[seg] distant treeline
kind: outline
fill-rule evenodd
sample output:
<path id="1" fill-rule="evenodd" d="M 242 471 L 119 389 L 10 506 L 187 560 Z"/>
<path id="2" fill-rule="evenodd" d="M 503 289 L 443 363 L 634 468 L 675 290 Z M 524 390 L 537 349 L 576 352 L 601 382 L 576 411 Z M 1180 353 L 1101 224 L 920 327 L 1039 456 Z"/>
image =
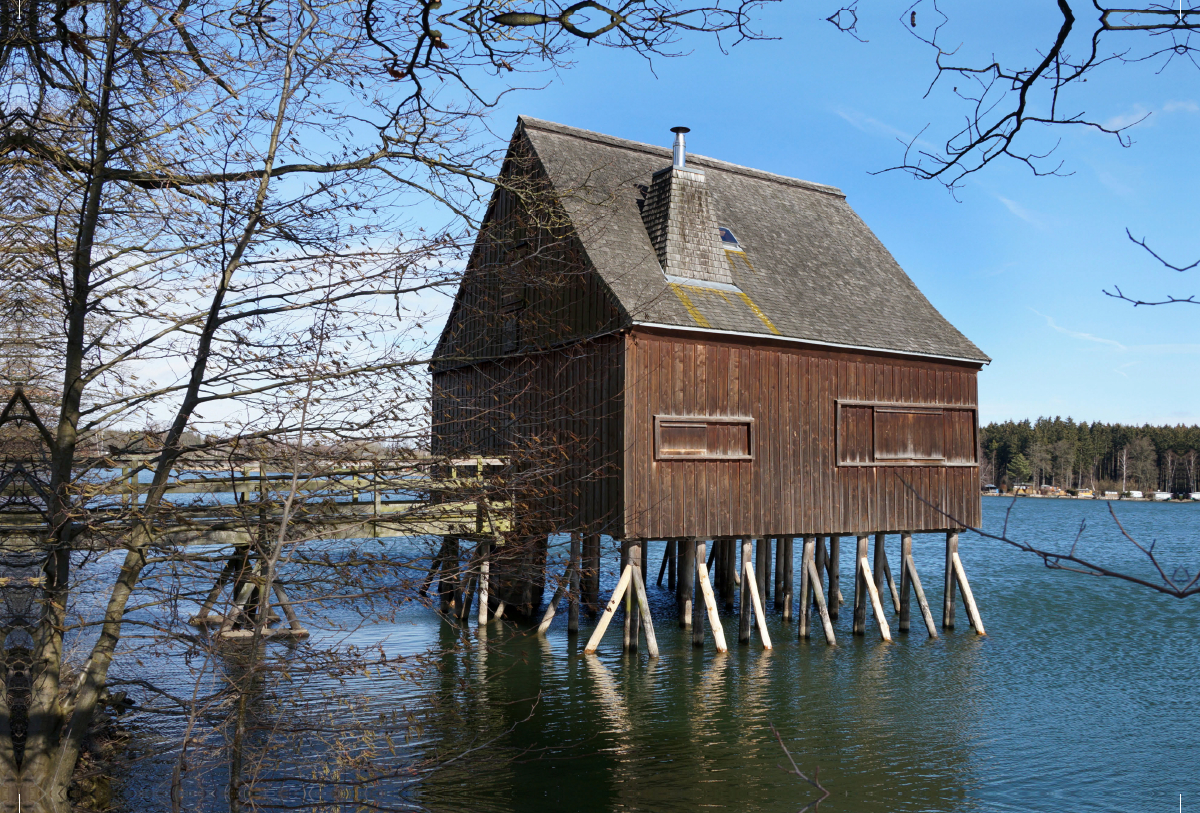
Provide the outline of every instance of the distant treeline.
<path id="1" fill-rule="evenodd" d="M 1158 490 L 1175 492 L 1196 491 L 1200 464 L 1200 426 L 1129 426 L 1120 424 L 1076 423 L 1070 417 L 990 423 L 981 429 L 983 482 L 1006 486 L 1021 482 L 1072 488 L 1089 488 L 1101 490 Z"/>

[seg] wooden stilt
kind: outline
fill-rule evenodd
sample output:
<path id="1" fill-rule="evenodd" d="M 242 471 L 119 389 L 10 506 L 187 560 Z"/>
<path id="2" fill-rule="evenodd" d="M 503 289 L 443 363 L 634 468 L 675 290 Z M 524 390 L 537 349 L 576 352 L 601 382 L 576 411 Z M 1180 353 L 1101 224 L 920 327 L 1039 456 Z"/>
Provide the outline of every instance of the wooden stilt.
<path id="1" fill-rule="evenodd" d="M 490 541 L 484 540 L 479 543 L 477 557 L 479 561 L 479 602 L 477 614 L 477 626 L 486 627 L 490 610 L 489 602 L 490 598 Z"/>
<path id="2" fill-rule="evenodd" d="M 946 550 L 943 613 L 943 619 L 942 624 L 943 628 L 953 629 L 955 625 L 955 576 L 953 564 L 953 557 L 957 553 L 958 543 L 958 531 L 951 530 L 946 532 Z"/>
<path id="3" fill-rule="evenodd" d="M 254 574 L 249 574 L 248 578 L 239 579 L 235 584 L 232 607 L 223 618 L 218 634 L 225 634 L 233 630 L 234 625 L 240 620 L 255 590 L 255 583 Z"/>
<path id="4" fill-rule="evenodd" d="M 808 566 L 809 576 L 827 644 L 836 645 L 836 640 L 826 601 L 821 584 L 821 574 L 814 562 L 810 562 Z M 818 541 L 818 545 L 824 544 Z"/>
<path id="5" fill-rule="evenodd" d="M 723 580 L 722 586 L 725 608 L 727 612 L 733 612 L 736 601 L 736 590 L 740 583 L 737 574 L 736 560 L 738 555 L 736 540 L 732 538 L 721 539 L 722 547 L 722 557 L 724 561 Z"/>
<path id="6" fill-rule="evenodd" d="M 793 558 L 794 536 L 788 535 L 779 540 L 784 549 L 782 561 L 784 570 L 783 585 L 782 616 L 785 621 L 792 620 L 794 597 L 793 593 L 794 587 L 794 571 Z"/>
<path id="7" fill-rule="evenodd" d="M 628 595 L 627 610 L 631 613 L 630 626 L 631 631 L 629 652 L 635 653 L 639 650 L 641 638 L 641 619 L 636 596 L 637 592 L 631 588 Z M 646 572 L 648 561 L 647 555 L 648 547 L 646 540 L 636 540 L 631 543 L 629 561 L 633 565 L 638 576 Z"/>
<path id="8" fill-rule="evenodd" d="M 579 632 L 580 601 L 580 567 L 582 539 L 580 534 L 573 532 L 570 539 L 568 601 L 568 624 L 567 628 L 569 636 Z"/>
<path id="9" fill-rule="evenodd" d="M 764 602 L 769 595 L 769 590 L 771 578 L 770 538 L 762 537 L 757 540 L 756 561 L 755 574 L 757 578 L 758 593 Z"/>
<path id="10" fill-rule="evenodd" d="M 505 602 L 501 600 L 498 602 L 496 610 L 492 618 L 493 622 L 501 620 L 503 616 L 506 607 Z"/>
<path id="11" fill-rule="evenodd" d="M 774 570 L 773 601 L 774 609 L 778 611 L 782 610 L 783 604 L 783 585 L 784 571 L 783 558 L 784 544 L 782 536 L 774 539 L 775 566 Z"/>
<path id="12" fill-rule="evenodd" d="M 764 649 L 768 650 L 772 649 L 772 644 L 766 624 L 765 607 L 758 590 L 758 584 L 756 579 L 750 577 L 750 573 L 745 573 L 743 580 L 748 587 L 750 603 L 752 604 L 757 626 Z M 748 543 L 743 550 L 749 550 Z"/>
<path id="13" fill-rule="evenodd" d="M 456 608 L 454 615 L 461 622 L 465 624 L 469 619 L 475 591 L 477 588 L 478 577 L 470 576 L 465 579 L 462 589 L 461 597 L 458 608 Z"/>
<path id="14" fill-rule="evenodd" d="M 632 593 L 627 590 L 624 599 L 624 603 L 622 652 L 628 652 L 631 647 L 631 636 L 633 629 Z M 626 568 L 631 568 L 633 563 L 630 554 L 629 542 L 621 541 L 621 569 L 623 573 Z"/>
<path id="15" fill-rule="evenodd" d="M 859 561 L 859 566 L 865 586 L 869 595 L 874 614 L 879 627 L 881 639 L 885 641 L 892 641 L 890 629 L 884 612 L 879 592 L 875 585 L 870 565 L 865 555 Z"/>
<path id="16" fill-rule="evenodd" d="M 843 602 L 840 586 L 840 536 L 833 535 L 829 537 L 829 556 L 827 565 L 828 571 L 828 594 L 831 619 L 838 620 L 840 613 L 840 606 Z"/>
<path id="17" fill-rule="evenodd" d="M 817 536 L 815 539 L 815 552 L 814 559 L 815 571 L 819 574 L 818 583 L 827 571 L 827 560 L 828 556 L 827 552 L 825 536 Z"/>
<path id="18" fill-rule="evenodd" d="M 918 604 L 929 635 L 934 638 L 938 637 L 936 626 L 915 567 L 915 563 L 911 555 L 906 558 L 903 566 L 911 580 L 912 586 L 918 600 Z"/>
<path id="19" fill-rule="evenodd" d="M 899 612 L 899 596 L 897 587 L 891 570 L 889 561 L 885 553 L 884 562 L 884 573 L 885 577 L 893 603 L 893 607 L 896 612 Z"/>
<path id="20" fill-rule="evenodd" d="M 667 571 L 669 566 L 670 552 L 670 541 L 668 540 L 664 546 L 663 555 L 660 566 L 656 583 L 657 588 L 662 586 L 663 578 Z"/>
<path id="21" fill-rule="evenodd" d="M 701 539 L 691 540 L 689 545 L 692 549 L 691 559 L 693 572 L 691 577 L 693 582 L 691 616 L 692 638 L 693 647 L 703 647 L 704 612 L 702 608 L 708 607 L 702 592 L 700 572 L 705 566 L 705 541 Z"/>
<path id="22" fill-rule="evenodd" d="M 197 613 L 190 621 L 191 625 L 202 626 L 206 625 L 208 616 L 220 595 L 224 586 L 234 574 L 240 572 L 244 567 L 250 546 L 238 546 L 229 558 L 215 582 L 213 587 Z"/>
<path id="23" fill-rule="evenodd" d="M 741 593 L 739 605 L 739 643 L 745 644 L 750 641 L 752 605 L 749 594 L 751 582 L 755 580 L 752 561 L 752 552 L 753 544 L 751 539 L 743 538 L 741 542 Z"/>
<path id="24" fill-rule="evenodd" d="M 901 537 L 899 600 L 898 613 L 898 628 L 901 633 L 910 631 L 911 615 L 911 581 L 906 563 L 912 555 L 912 532 L 902 532 Z"/>
<path id="25" fill-rule="evenodd" d="M 640 570 L 643 575 L 649 573 L 649 540 L 642 540 L 638 543 L 638 547 L 640 554 Z"/>
<path id="26" fill-rule="evenodd" d="M 280 607 L 283 611 L 288 621 L 291 635 L 295 637 L 306 637 L 310 634 L 302 625 L 282 584 L 278 580 L 274 580 L 272 586 L 275 593 Z"/>
<path id="27" fill-rule="evenodd" d="M 682 539 L 677 541 L 678 570 L 677 595 L 677 605 L 680 628 L 687 628 L 692 626 L 694 590 L 694 577 L 697 541 L 693 539 Z"/>
<path id="28" fill-rule="evenodd" d="M 727 646 L 719 616 L 716 599 L 708 577 L 707 567 L 704 567 L 703 544 L 702 541 L 698 547 L 696 560 L 698 580 L 705 607 L 710 628 L 718 652 L 727 652 Z M 702 630 L 702 625 L 696 624 L 693 631 Z"/>
<path id="29" fill-rule="evenodd" d="M 986 634 L 965 573 L 959 554 L 956 549 L 953 554 L 952 561 L 955 574 L 964 599 L 970 622 L 978 634 L 982 636 Z"/>
<path id="30" fill-rule="evenodd" d="M 632 577 L 633 585 L 640 613 L 641 622 L 645 630 L 648 655 L 652 658 L 657 658 L 659 653 L 647 596 L 640 570 L 635 568 Z"/>
<path id="31" fill-rule="evenodd" d="M 875 584 L 877 592 L 882 596 L 884 590 L 886 579 L 885 575 L 886 565 L 886 533 L 879 532 L 874 535 L 873 580 Z"/>
<path id="32" fill-rule="evenodd" d="M 586 654 L 594 654 L 606 630 L 622 600 L 628 591 L 632 577 L 632 569 L 631 565 L 626 565 L 623 570 L 612 596 L 605 608 L 596 627 L 588 641 L 584 650 Z"/>
<path id="33" fill-rule="evenodd" d="M 459 543 L 457 537 L 445 536 L 443 540 L 443 551 L 441 563 L 441 572 L 438 583 L 439 609 L 444 615 L 449 613 L 460 604 L 461 596 L 461 586 L 459 576 Z"/>
<path id="34" fill-rule="evenodd" d="M 864 635 L 866 627 L 866 616 L 867 612 L 866 603 L 868 599 L 861 568 L 858 564 L 867 560 L 869 536 L 865 535 L 858 535 L 855 562 L 853 570 L 855 587 L 852 630 L 854 635 Z M 870 580 L 869 572 L 866 579 Z"/>
<path id="35" fill-rule="evenodd" d="M 678 578 L 678 540 L 672 539 L 667 541 L 667 552 L 669 556 L 668 571 L 668 590 L 677 590 Z"/>
<path id="36" fill-rule="evenodd" d="M 801 566 L 801 581 L 799 607 L 799 638 L 804 639 L 809 637 L 810 611 L 810 591 L 812 587 L 811 580 L 812 567 L 815 550 L 815 537 L 806 535 L 803 539 Z"/>
<path id="37" fill-rule="evenodd" d="M 583 602 L 589 613 L 594 616 L 600 611 L 599 600 L 601 556 L 600 534 L 586 534 L 583 539 L 583 581 L 582 594 Z"/>

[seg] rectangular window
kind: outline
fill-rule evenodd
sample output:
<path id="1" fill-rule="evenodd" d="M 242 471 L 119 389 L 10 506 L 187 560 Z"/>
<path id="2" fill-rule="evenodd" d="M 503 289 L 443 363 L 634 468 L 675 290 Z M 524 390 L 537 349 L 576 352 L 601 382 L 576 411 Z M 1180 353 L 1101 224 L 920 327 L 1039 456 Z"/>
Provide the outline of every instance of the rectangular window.
<path id="1" fill-rule="evenodd" d="M 702 416 L 655 416 L 655 451 L 657 460 L 733 460 L 752 459 L 752 418 L 743 417 Z"/>
<path id="2" fill-rule="evenodd" d="M 844 466 L 972 466 L 977 465 L 976 408 L 957 405 L 937 405 L 847 401 L 838 400 L 837 405 L 837 436 L 838 464 Z"/>

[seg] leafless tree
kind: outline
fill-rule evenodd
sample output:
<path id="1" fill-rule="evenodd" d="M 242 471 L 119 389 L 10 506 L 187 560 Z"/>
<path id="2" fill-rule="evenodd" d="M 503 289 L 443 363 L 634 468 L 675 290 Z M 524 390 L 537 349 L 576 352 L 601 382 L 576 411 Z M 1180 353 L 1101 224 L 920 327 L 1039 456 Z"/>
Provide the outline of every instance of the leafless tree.
<path id="1" fill-rule="evenodd" d="M 1001 160 L 1015 161 L 1039 177 L 1071 174 L 1066 159 L 1060 155 L 1056 132 L 1065 129 L 1084 129 L 1105 135 L 1124 147 L 1133 145 L 1130 130 L 1146 117 L 1127 123 L 1111 123 L 1086 108 L 1095 103 L 1097 83 L 1108 82 L 1117 68 L 1145 65 L 1162 73 L 1168 66 L 1200 67 L 1194 35 L 1200 30 L 1200 9 L 1186 4 L 1150 4 L 1116 7 L 1098 0 L 1057 0 L 1042 26 L 1023 17 L 1020 27 L 1032 39 L 1018 43 L 988 41 L 991 31 L 965 31 L 950 4 L 933 0 L 917 0 L 902 11 L 896 23 L 930 50 L 935 68 L 924 95 L 946 94 L 961 103 L 965 115 L 953 121 L 931 123 L 904 145 L 903 160 L 891 169 L 943 184 L 954 194 L 968 177 Z M 860 16 L 869 12 L 856 1 L 835 10 L 827 20 L 846 34 L 865 41 L 859 33 Z M 1200 302 L 1194 295 L 1147 298 L 1127 295 L 1116 285 L 1104 293 L 1137 306 Z M 1128 238 L 1165 267 L 1182 273 L 1200 267 L 1200 260 L 1188 263 L 1164 259 L 1142 238 L 1127 231 Z M 926 146 L 931 138 L 940 144 L 940 149 Z"/>
<path id="2" fill-rule="evenodd" d="M 336 674 L 363 654 L 308 650 L 302 667 L 267 645 L 268 598 L 283 571 L 294 600 L 311 616 L 328 607 L 383 614 L 415 596 L 407 556 L 372 554 L 368 545 L 314 552 L 324 533 L 302 498 L 306 478 L 330 476 L 373 444 L 417 451 L 427 440 L 427 328 L 440 292 L 456 284 L 474 219 L 490 191 L 497 160 L 486 134 L 488 110 L 519 73 L 565 68 L 573 47 L 585 43 L 625 48 L 649 58 L 680 53 L 684 36 L 699 32 L 744 40 L 758 0 L 691 6 L 666 0 L 540 5 L 535 13 L 506 2 L 282 2 L 242 6 L 190 0 L 164 6 L 135 0 L 29 1 L 0 9 L 0 182 L 12 203 L 0 219 L 4 400 L 11 407 L 2 458 L 6 514 L 33 513 L 41 522 L 33 532 L 4 536 L 5 603 L 0 652 L 0 807 L 38 811 L 66 809 L 106 706 L 116 704 L 118 679 L 140 710 L 184 715 L 190 723 L 179 755 L 176 805 L 187 806 L 187 767 L 206 763 L 197 753 L 219 731 L 230 731 L 225 766 L 230 810 L 241 808 L 250 776 L 283 735 L 251 712 L 301 672 Z M 228 531 L 253 537 L 254 578 L 229 557 L 204 556 L 181 541 L 187 512 L 170 496 L 173 476 L 198 460 L 221 461 L 233 473 L 256 459 L 289 476 L 230 508 Z M 227 616 L 248 634 L 245 651 L 236 657 L 186 624 L 197 598 L 231 560 L 236 589 Z M 121 671 L 118 664 L 145 649 L 173 653 L 219 681 L 196 680 L 190 695 Z M 387 773 L 342 750 L 348 716 L 314 731 L 359 783 Z M 440 227 L 416 219 L 432 202 L 443 213 Z M 383 738 L 397 730 L 391 724 L 356 729 Z M 104 449 L 103 437 L 116 428 L 124 447 Z M 384 655 L 376 669 L 408 669 Z"/>

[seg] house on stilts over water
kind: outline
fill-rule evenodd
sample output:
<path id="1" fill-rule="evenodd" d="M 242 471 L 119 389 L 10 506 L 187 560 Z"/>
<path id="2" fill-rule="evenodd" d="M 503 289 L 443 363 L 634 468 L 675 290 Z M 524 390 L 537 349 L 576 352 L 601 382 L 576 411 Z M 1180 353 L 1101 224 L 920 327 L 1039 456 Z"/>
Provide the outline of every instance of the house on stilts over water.
<path id="1" fill-rule="evenodd" d="M 972 626 L 984 632 L 957 549 L 959 529 L 981 523 L 976 374 L 989 359 L 931 305 L 837 189 L 686 153 L 682 126 L 671 150 L 523 117 L 518 124 L 433 363 L 433 453 L 453 459 L 477 456 L 506 460 L 502 482 L 515 506 L 518 531 L 502 543 L 483 535 L 461 565 L 480 587 L 479 619 L 500 604 L 531 617 L 541 604 L 547 533 L 572 533 L 571 564 L 560 585 L 571 597 L 571 630 L 578 629 L 578 604 L 598 610 L 602 534 L 619 541 L 622 578 L 587 647 L 594 650 L 623 594 L 628 591 L 624 644 L 637 649 L 640 626 L 651 621 L 644 600 L 648 542 L 665 539 L 664 567 L 678 599 L 679 619 L 701 642 L 706 621 L 719 648 L 725 647 L 718 610 L 741 596 L 739 640 L 750 641 L 753 614 L 764 646 L 771 646 L 762 617 L 769 606 L 831 640 L 841 598 L 841 538 L 857 538 L 852 565 L 855 634 L 865 632 L 870 615 L 889 639 L 884 600 L 897 606 L 901 631 L 909 627 L 911 595 L 929 635 L 937 635 L 912 556 L 913 532 L 946 533 L 944 626 L 953 627 L 956 588 L 961 591 Z M 457 537 L 443 545 L 442 576 L 459 567 Z M 895 580 L 884 546 L 888 534 L 900 536 Z M 792 547 L 801 539 L 797 596 Z M 647 646 L 655 652 L 652 627 L 646 626 Z"/>

